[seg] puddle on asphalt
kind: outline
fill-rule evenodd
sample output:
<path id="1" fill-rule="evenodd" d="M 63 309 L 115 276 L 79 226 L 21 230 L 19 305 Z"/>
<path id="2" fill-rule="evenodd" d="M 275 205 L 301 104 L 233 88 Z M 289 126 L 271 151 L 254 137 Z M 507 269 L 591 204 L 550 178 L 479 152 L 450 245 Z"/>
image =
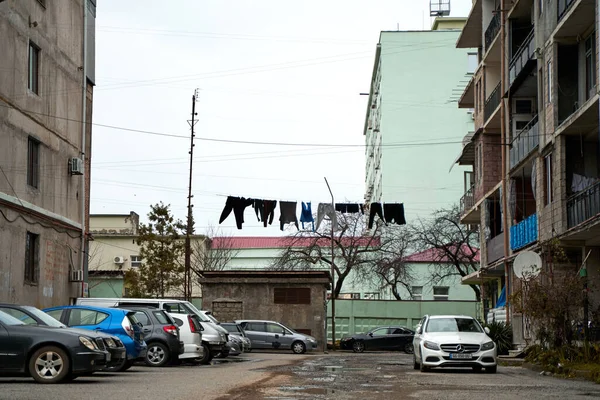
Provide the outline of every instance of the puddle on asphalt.
<path id="1" fill-rule="evenodd" d="M 341 366 L 324 366 L 320 368 L 320 370 L 328 372 L 335 372 L 352 371 L 356 371 L 367 370 L 370 368 L 359 368 L 357 367 L 349 368 Z"/>
<path id="2" fill-rule="evenodd" d="M 335 393 L 335 389 L 316 387 L 311 387 L 297 386 L 295 387 L 281 387 L 281 390 L 286 391 L 300 392 L 304 394 L 321 395 L 326 395 L 333 394 Z"/>
<path id="3" fill-rule="evenodd" d="M 256 359 L 240 358 L 227 358 L 225 359 L 214 359 L 208 364 L 211 365 L 218 365 L 230 363 L 237 363 L 242 362 L 257 361 Z"/>

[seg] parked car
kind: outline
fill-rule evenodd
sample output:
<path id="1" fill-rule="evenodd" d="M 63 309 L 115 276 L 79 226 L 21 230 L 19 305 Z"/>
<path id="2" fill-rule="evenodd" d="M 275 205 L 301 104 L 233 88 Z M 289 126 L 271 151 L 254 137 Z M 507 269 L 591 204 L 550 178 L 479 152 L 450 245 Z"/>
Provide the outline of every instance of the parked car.
<path id="1" fill-rule="evenodd" d="M 46 326 L 69 329 L 82 335 L 93 337 L 97 345 L 101 349 L 103 348 L 110 353 L 110 359 L 106 364 L 105 368 L 109 370 L 123 363 L 123 360 L 126 360 L 126 350 L 124 345 L 120 339 L 114 336 L 98 331 L 92 331 L 73 328 L 69 328 L 65 325 L 51 316 L 36 308 L 31 306 L 25 306 L 5 303 L 0 305 L 0 310 L 18 319 L 28 325 L 33 325 Z"/>
<path id="2" fill-rule="evenodd" d="M 103 368 L 110 356 L 107 351 L 99 349 L 92 336 L 84 335 L 69 329 L 44 326 L 28 325 L 16 318 L 0 310 L 0 370 L 3 376 L 30 376 L 39 383 L 57 383 L 74 379 L 81 375 L 88 375 Z"/>
<path id="3" fill-rule="evenodd" d="M 184 351 L 179 354 L 179 360 L 187 360 L 191 359 L 206 364 L 211 360 L 205 356 L 202 344 L 202 339 L 201 332 L 203 328 L 198 318 L 195 314 L 187 314 L 169 313 L 170 317 L 174 320 L 175 324 L 180 328 L 180 337 L 184 344 Z"/>
<path id="4" fill-rule="evenodd" d="M 358 353 L 368 350 L 401 350 L 409 354 L 413 354 L 413 343 L 414 331 L 404 327 L 396 326 L 391 326 L 387 327 L 377 327 L 364 334 L 358 334 L 343 337 L 340 342 L 341 349 L 352 350 Z"/>
<path id="5" fill-rule="evenodd" d="M 173 360 L 177 360 L 180 354 L 184 353 L 184 342 L 180 340 L 180 330 L 173 319 L 163 310 L 152 308 L 148 308 L 128 307 L 128 309 L 135 312 L 135 318 L 142 326 L 142 332 L 147 346 L 147 350 L 145 360 L 146 365 L 153 367 L 161 367 Z"/>
<path id="6" fill-rule="evenodd" d="M 44 309 L 43 311 L 68 326 L 90 330 L 100 331 L 112 335 L 117 336 L 123 343 L 126 349 L 127 357 L 121 364 L 110 369 L 112 371 L 123 371 L 129 369 L 137 359 L 144 360 L 147 352 L 147 346 L 144 340 L 142 329 L 135 317 L 135 312 L 129 310 L 110 308 L 106 308 L 82 306 L 62 306 Z"/>
<path id="7" fill-rule="evenodd" d="M 471 367 L 476 371 L 481 371 L 484 367 L 486 372 L 495 373 L 497 369 L 497 349 L 495 344 L 488 335 L 490 329 L 481 327 L 478 321 L 469 316 L 458 316 L 450 315 L 430 316 L 426 315 L 418 324 L 413 342 L 414 346 L 413 364 L 415 369 L 425 372 L 434 367 Z"/>
<path id="8" fill-rule="evenodd" d="M 249 339 L 251 340 L 253 349 L 291 349 L 294 353 L 299 354 L 305 353 L 308 350 L 313 350 L 317 348 L 317 342 L 315 338 L 311 336 L 299 333 L 275 321 L 257 320 L 235 320 L 234 322 L 241 325 Z"/>
<path id="9" fill-rule="evenodd" d="M 251 352 L 252 348 L 251 341 L 246 335 L 244 329 L 239 324 L 235 323 L 221 323 L 221 326 L 227 330 L 228 330 L 230 337 L 235 336 L 239 337 L 242 341 L 243 347 L 243 352 Z"/>
<path id="10" fill-rule="evenodd" d="M 83 305 L 92 305 L 102 307 L 153 307 L 167 311 L 168 313 L 191 314 L 197 315 L 202 325 L 203 329 L 201 333 L 204 358 L 203 362 L 208 363 L 216 354 L 228 352 L 228 333 L 225 329 L 214 323 L 207 317 L 205 313 L 199 310 L 191 303 L 187 301 L 171 299 L 129 298 L 78 298 L 75 303 Z"/>

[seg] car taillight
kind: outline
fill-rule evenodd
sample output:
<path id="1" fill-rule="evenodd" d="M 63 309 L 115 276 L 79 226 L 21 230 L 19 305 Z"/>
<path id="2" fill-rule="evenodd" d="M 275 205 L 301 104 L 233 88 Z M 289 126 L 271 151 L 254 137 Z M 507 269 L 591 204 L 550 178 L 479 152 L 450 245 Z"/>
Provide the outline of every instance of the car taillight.
<path id="1" fill-rule="evenodd" d="M 194 322 L 191 316 L 189 315 L 188 314 L 188 319 L 190 330 L 193 333 L 197 332 L 197 330 Z"/>
<path id="2" fill-rule="evenodd" d="M 132 325 L 128 318 L 124 318 L 122 322 L 122 326 L 128 335 L 132 338 L 134 338 L 134 330 Z"/>
<path id="3" fill-rule="evenodd" d="M 167 333 L 171 334 L 175 336 L 177 336 L 177 327 L 173 325 L 166 325 L 168 326 L 163 326 L 163 330 Z"/>

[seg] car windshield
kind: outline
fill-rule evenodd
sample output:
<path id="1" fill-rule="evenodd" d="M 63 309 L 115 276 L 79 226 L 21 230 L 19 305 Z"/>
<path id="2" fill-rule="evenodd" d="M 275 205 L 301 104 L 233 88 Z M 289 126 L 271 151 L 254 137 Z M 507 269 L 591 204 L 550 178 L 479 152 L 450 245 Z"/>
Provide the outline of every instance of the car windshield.
<path id="1" fill-rule="evenodd" d="M 293 333 L 299 333 L 293 329 L 290 328 L 280 323 L 279 323 L 281 326 L 290 331 Z"/>
<path id="2" fill-rule="evenodd" d="M 34 307 L 28 306 L 22 306 L 22 308 L 39 319 L 45 324 L 52 327 L 67 327 L 64 324 L 42 311 Z"/>
<path id="3" fill-rule="evenodd" d="M 479 333 L 483 332 L 479 324 L 474 319 L 470 318 L 450 317 L 446 318 L 434 318 L 430 319 L 428 323 L 426 328 L 426 332 L 470 332 Z"/>
<path id="4" fill-rule="evenodd" d="M 0 322 L 6 325 L 12 326 L 21 325 L 25 325 L 25 323 L 24 323 L 18 319 L 2 311 L 0 311 Z"/>
<path id="5" fill-rule="evenodd" d="M 235 324 L 222 324 L 221 326 L 227 330 L 228 332 L 232 333 L 236 333 L 236 334 L 240 333 Z"/>
<path id="6" fill-rule="evenodd" d="M 201 322 L 212 322 L 204 313 L 195 307 L 192 303 L 186 302 L 185 303 L 181 303 L 184 308 L 189 309 L 190 314 L 194 314 L 197 315 Z"/>

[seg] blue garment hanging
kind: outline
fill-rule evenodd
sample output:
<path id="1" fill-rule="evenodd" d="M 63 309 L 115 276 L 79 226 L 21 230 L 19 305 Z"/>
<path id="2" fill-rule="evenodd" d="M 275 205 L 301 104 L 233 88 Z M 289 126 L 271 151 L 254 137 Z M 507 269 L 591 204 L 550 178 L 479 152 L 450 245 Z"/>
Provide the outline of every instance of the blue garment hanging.
<path id="1" fill-rule="evenodd" d="M 496 304 L 496 308 L 504 307 L 506 304 L 506 294 L 505 287 L 502 288 L 502 289 L 499 297 Z"/>
<path id="2" fill-rule="evenodd" d="M 302 229 L 305 229 L 304 224 L 309 222 L 312 223 L 312 230 L 314 233 L 314 218 L 312 214 L 311 206 L 311 202 L 307 202 L 307 203 L 302 202 L 301 204 L 302 208 L 300 219 L 300 220 L 302 224 Z"/>

